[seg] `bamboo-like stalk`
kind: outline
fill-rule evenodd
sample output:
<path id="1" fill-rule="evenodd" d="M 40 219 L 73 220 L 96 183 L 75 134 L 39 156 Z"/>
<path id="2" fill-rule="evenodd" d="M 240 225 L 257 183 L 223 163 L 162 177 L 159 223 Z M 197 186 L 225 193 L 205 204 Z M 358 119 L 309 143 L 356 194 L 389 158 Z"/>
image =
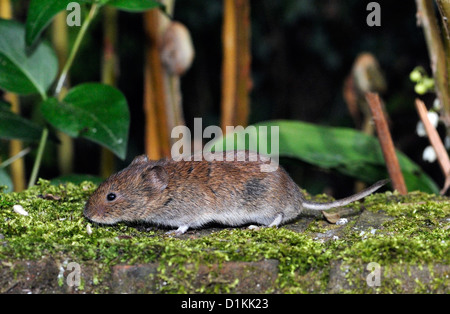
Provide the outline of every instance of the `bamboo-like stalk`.
<path id="1" fill-rule="evenodd" d="M 24 190 L 26 188 L 26 184 L 25 163 L 22 157 L 11 164 L 10 169 L 11 178 L 13 183 L 14 189 L 16 192 Z M 13 93 L 7 92 L 4 96 L 5 100 L 9 101 L 11 104 L 11 110 L 17 114 L 20 114 L 20 105 L 19 96 Z M 10 158 L 20 153 L 23 149 L 23 143 L 18 140 L 11 140 L 9 144 L 9 152 Z"/>
<path id="2" fill-rule="evenodd" d="M 157 156 L 158 159 L 163 156 L 169 156 L 170 148 L 167 117 L 165 102 L 165 95 L 163 71 L 158 48 L 159 41 L 161 36 L 160 31 L 161 16 L 159 12 L 155 10 L 150 10 L 144 14 L 146 31 L 148 36 L 149 43 L 147 49 L 145 64 L 147 73 L 150 73 L 151 77 L 151 89 L 145 91 L 151 93 L 150 96 L 144 96 L 144 100 L 153 99 L 155 102 L 143 105 L 146 108 L 154 106 L 153 110 L 147 110 L 146 123 L 157 123 L 156 127 L 151 129 L 158 130 L 158 142 L 159 146 L 155 146 L 156 143 L 149 142 L 150 137 L 151 139 L 155 135 L 146 134 L 146 154 Z M 147 116 L 151 113 L 151 111 L 155 112 L 157 118 Z"/>
<path id="3" fill-rule="evenodd" d="M 397 190 L 401 195 L 407 194 L 407 190 L 402 172 L 398 160 L 386 118 L 384 114 L 379 96 L 375 93 L 366 93 L 366 99 L 369 105 L 375 124 L 378 137 L 389 174 L 392 181 L 393 188 Z"/>
<path id="4" fill-rule="evenodd" d="M 151 55 L 147 48 L 145 57 L 146 63 L 144 69 L 144 113 L 146 118 L 145 127 L 145 151 L 148 157 L 152 160 L 159 160 L 162 156 L 160 146 L 160 136 L 158 132 L 158 125 L 160 124 L 157 118 L 155 102 L 155 97 L 153 89 L 152 75 L 149 64 L 149 60 L 151 59 Z"/>
<path id="5" fill-rule="evenodd" d="M 440 14 L 442 22 L 443 28 L 444 28 L 443 37 L 446 59 L 447 73 L 446 72 L 447 78 L 447 82 L 449 90 L 450 88 L 450 77 L 449 79 L 450 73 L 450 1 L 438 0 L 436 0 L 437 4 Z"/>
<path id="6" fill-rule="evenodd" d="M 224 16 L 222 33 L 223 49 L 222 80 L 221 124 L 224 134 L 226 130 L 226 126 L 247 125 L 249 112 L 249 90 L 251 89 L 250 68 L 251 57 L 250 50 L 250 4 L 248 0 L 224 0 Z"/>
<path id="7" fill-rule="evenodd" d="M 57 14 L 54 19 L 52 25 L 52 42 L 55 49 L 58 60 L 59 67 L 60 67 L 59 71 L 62 71 L 62 66 L 66 63 L 69 49 L 67 21 L 66 20 L 67 14 L 65 10 L 63 11 Z M 69 174 L 73 172 L 74 149 L 73 140 L 70 136 L 63 132 L 57 131 L 60 142 L 57 149 L 58 161 L 58 166 L 60 174 L 63 175 Z M 67 88 L 63 87 L 58 97 L 62 99 L 67 92 Z M 66 86 L 68 86 L 69 77 L 66 80 Z"/>
<path id="8" fill-rule="evenodd" d="M 168 94 L 173 90 L 170 86 L 170 76 L 164 68 L 161 61 L 160 52 L 161 40 L 170 23 L 168 17 L 163 14 L 158 10 L 150 10 L 144 13 L 144 25 L 147 37 L 147 43 L 144 76 L 144 111 L 146 116 L 145 139 L 145 153 L 152 159 L 158 159 L 164 156 L 170 156 L 170 131 L 174 125 L 174 119 L 167 118 L 174 115 L 173 106 L 167 101 L 176 98 Z M 167 0 L 162 2 L 166 7 L 167 14 L 171 15 L 173 11 L 174 0 Z"/>
<path id="9" fill-rule="evenodd" d="M 250 4 L 249 0 L 242 1 L 236 1 L 237 17 L 237 51 L 238 61 L 237 59 L 236 96 L 236 125 L 248 126 L 248 118 L 250 111 L 250 103 L 249 94 L 252 84 L 250 72 L 251 56 L 251 51 L 250 38 L 251 34 L 250 11 Z"/>
<path id="10" fill-rule="evenodd" d="M 444 45 L 442 41 L 441 34 L 435 13 L 432 0 L 416 0 L 418 22 L 422 25 L 428 50 L 432 70 L 436 88 L 436 93 L 441 103 L 443 110 L 441 117 L 448 129 L 450 129 L 450 94 L 448 81 L 447 64 L 449 54 L 445 52 Z M 449 10 L 448 5 L 445 1 L 440 1 L 441 5 L 445 4 L 445 10 Z"/>
<path id="11" fill-rule="evenodd" d="M 11 163 L 10 173 L 14 188 L 14 191 L 21 191 L 26 188 L 26 183 L 25 164 L 23 158 L 15 159 L 15 162 Z M 15 113 L 20 114 L 20 103 L 18 95 L 7 91 L 4 95 L 5 100 L 9 101 L 11 104 L 11 110 Z M 0 17 L 6 19 L 11 19 L 13 14 L 11 4 L 9 0 L 0 0 Z M 23 145 L 21 141 L 17 140 L 11 140 L 9 144 L 9 154 L 10 158 L 11 158 L 19 154 L 23 149 Z"/>
<path id="12" fill-rule="evenodd" d="M 108 6 L 103 7 L 103 29 L 104 33 L 103 42 L 102 71 L 101 79 L 104 84 L 115 86 L 116 84 L 118 73 L 118 57 L 116 52 L 118 27 L 117 18 L 117 11 L 114 7 Z M 102 147 L 101 150 L 100 175 L 105 178 L 111 175 L 115 170 L 115 158 L 113 153 L 109 149 Z"/>
<path id="13" fill-rule="evenodd" d="M 5 19 L 10 19 L 12 16 L 12 9 L 10 0 L 0 0 L 0 16 Z"/>
<path id="14" fill-rule="evenodd" d="M 450 41 L 450 20 L 449 22 L 450 14 L 450 2 L 447 0 L 436 0 L 437 6 L 439 10 L 441 16 L 442 24 L 444 28 L 445 32 L 445 37 L 447 41 Z M 448 50 L 447 53 L 448 55 Z"/>
<path id="15" fill-rule="evenodd" d="M 234 0 L 224 0 L 224 12 L 222 36 L 223 52 L 222 79 L 222 86 L 221 121 L 222 131 L 225 135 L 226 126 L 230 126 L 235 125 L 235 105 L 236 83 L 235 85 L 237 67 L 236 56 L 236 34 L 237 30 L 236 21 L 236 11 L 234 3 Z"/>

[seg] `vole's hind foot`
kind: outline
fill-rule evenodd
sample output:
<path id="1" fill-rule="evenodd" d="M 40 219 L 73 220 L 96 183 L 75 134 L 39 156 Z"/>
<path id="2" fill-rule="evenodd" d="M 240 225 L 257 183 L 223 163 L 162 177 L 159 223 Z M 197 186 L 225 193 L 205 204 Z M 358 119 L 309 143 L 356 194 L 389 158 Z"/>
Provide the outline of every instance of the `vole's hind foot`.
<path id="1" fill-rule="evenodd" d="M 283 217 L 283 213 L 282 215 L 281 213 L 277 215 L 273 221 L 273 222 L 268 225 L 268 227 L 278 227 L 282 221 Z"/>
<path id="2" fill-rule="evenodd" d="M 248 226 L 248 229 L 253 230 L 259 230 L 262 228 L 274 227 L 277 228 L 280 224 L 281 223 L 283 218 L 283 214 L 279 213 L 275 218 L 270 224 L 261 226 L 253 225 Z"/>
<path id="3" fill-rule="evenodd" d="M 169 235 L 174 235 L 178 236 L 183 234 L 188 230 L 189 226 L 185 225 L 183 225 L 178 228 L 179 229 L 169 231 L 164 234 Z"/>

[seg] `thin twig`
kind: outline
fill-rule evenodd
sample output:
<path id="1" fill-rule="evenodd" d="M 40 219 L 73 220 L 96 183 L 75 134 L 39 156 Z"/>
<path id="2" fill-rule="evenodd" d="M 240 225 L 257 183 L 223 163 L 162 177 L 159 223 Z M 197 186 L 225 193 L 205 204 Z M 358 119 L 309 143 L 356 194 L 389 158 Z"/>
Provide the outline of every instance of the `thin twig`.
<path id="1" fill-rule="evenodd" d="M 445 194 L 445 193 L 450 185 L 450 160 L 447 152 L 437 131 L 433 125 L 429 121 L 427 113 L 427 109 L 424 103 L 420 99 L 416 99 L 415 104 L 420 118 L 424 126 L 431 145 L 433 148 L 436 154 L 438 162 L 445 177 L 445 181 L 444 188 L 441 190 L 441 194 Z"/>
<path id="2" fill-rule="evenodd" d="M 392 181 L 393 188 L 397 190 L 401 195 L 407 194 L 407 190 L 397 157 L 396 153 L 386 119 L 383 112 L 380 99 L 377 93 L 366 93 L 366 99 L 370 107 L 377 131 L 378 137 L 389 174 Z"/>
<path id="3" fill-rule="evenodd" d="M 4 168 L 8 166 L 17 160 L 23 157 L 28 154 L 31 150 L 31 148 L 29 147 L 27 147 L 15 155 L 0 163 L 0 168 Z"/>

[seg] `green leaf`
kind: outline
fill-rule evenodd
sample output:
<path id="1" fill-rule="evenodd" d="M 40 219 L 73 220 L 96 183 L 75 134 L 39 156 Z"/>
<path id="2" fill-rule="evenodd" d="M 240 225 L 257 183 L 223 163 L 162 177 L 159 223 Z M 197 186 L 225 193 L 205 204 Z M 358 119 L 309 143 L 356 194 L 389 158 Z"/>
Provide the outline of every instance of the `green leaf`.
<path id="1" fill-rule="evenodd" d="M 93 1 L 83 0 L 32 0 L 29 5 L 28 14 L 26 22 L 26 43 L 27 47 L 33 46 L 38 39 L 40 35 L 46 28 L 50 23 L 56 14 L 63 10 L 66 10 L 68 4 L 72 2 L 83 3 L 90 3 Z"/>
<path id="2" fill-rule="evenodd" d="M 160 2 L 153 0 L 112 0 L 107 3 L 107 4 L 115 7 L 119 9 L 120 10 L 132 12 L 141 12 L 156 8 L 164 8 L 164 7 Z"/>
<path id="3" fill-rule="evenodd" d="M 73 137 L 83 137 L 107 147 L 123 160 L 126 155 L 130 117 L 127 102 L 125 98 L 121 92 L 112 86 L 96 83 L 85 83 L 77 86 L 69 91 L 61 103 L 55 98 L 50 98 L 41 104 L 41 111 L 46 120 L 58 129 Z"/>
<path id="4" fill-rule="evenodd" d="M 0 19 L 0 88 L 20 94 L 24 94 L 39 93 L 44 99 L 47 90 L 53 82 L 56 76 L 58 69 L 58 65 L 56 56 L 52 48 L 45 42 L 39 44 L 31 54 L 27 54 L 25 46 L 25 31 L 23 25 L 15 21 Z"/>
<path id="5" fill-rule="evenodd" d="M 8 109 L 5 109 L 0 106 L 0 139 L 17 139 L 25 141 L 39 141 L 43 128 L 40 126 L 12 112 Z"/>
<path id="6" fill-rule="evenodd" d="M 258 130 L 253 134 L 249 133 L 247 140 L 245 141 L 245 132 L 239 132 L 228 134 L 225 138 L 221 138 L 214 142 L 215 147 L 221 150 L 231 141 L 232 137 L 236 137 L 234 147 L 236 149 L 249 149 L 248 143 L 252 141 L 265 151 L 264 146 L 271 147 L 271 140 L 267 144 L 265 139 L 270 138 L 271 127 L 279 126 L 279 155 L 283 157 L 292 157 L 325 169 L 333 169 L 342 173 L 367 182 L 374 182 L 380 179 L 388 178 L 385 163 L 379 143 L 376 138 L 353 129 L 321 126 L 298 121 L 285 121 L 281 120 L 258 123 L 253 126 Z M 396 151 L 408 190 L 420 190 L 433 193 L 438 193 L 439 189 L 433 180 L 423 172 L 421 168 L 401 152 Z M 267 126 L 267 131 L 262 127 Z"/>
<path id="7" fill-rule="evenodd" d="M 0 168 L 0 187 L 3 186 L 7 186 L 7 188 L 3 190 L 1 188 L 0 191 L 1 193 L 2 191 L 6 193 L 14 191 L 13 190 L 13 184 L 11 179 L 5 169 Z"/>

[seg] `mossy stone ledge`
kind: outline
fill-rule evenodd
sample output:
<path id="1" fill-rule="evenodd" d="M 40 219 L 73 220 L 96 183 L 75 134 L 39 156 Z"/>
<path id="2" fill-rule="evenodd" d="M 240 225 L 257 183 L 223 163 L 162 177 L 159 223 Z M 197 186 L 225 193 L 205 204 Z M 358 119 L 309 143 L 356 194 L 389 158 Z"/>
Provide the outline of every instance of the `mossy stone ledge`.
<path id="1" fill-rule="evenodd" d="M 40 180 L 35 187 L 20 193 L 0 193 L 0 293 L 450 293 L 450 279 L 449 249 L 450 231 L 450 198 L 416 192 L 404 196 L 390 192 L 375 194 L 356 204 L 334 211 L 348 222 L 340 225 L 330 223 L 321 215 L 307 215 L 279 228 L 262 228 L 258 230 L 213 226 L 198 230 L 190 230 L 179 238 L 165 235 L 166 230 L 146 225 L 119 224 L 112 226 L 103 226 L 91 223 L 82 214 L 85 202 L 96 187 L 93 183 L 51 185 L 49 181 Z M 28 215 L 24 216 L 12 210 L 14 205 L 21 205 Z"/>

